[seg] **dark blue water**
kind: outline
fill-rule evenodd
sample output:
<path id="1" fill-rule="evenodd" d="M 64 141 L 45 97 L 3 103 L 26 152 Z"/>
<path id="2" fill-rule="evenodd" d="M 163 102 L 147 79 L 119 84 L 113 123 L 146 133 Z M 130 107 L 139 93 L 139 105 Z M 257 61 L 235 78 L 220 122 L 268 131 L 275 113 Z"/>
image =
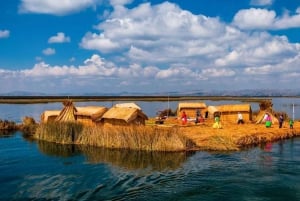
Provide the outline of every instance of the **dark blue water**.
<path id="1" fill-rule="evenodd" d="M 23 137 L 22 133 L 0 133 L 0 200 L 145 200 L 239 200 L 300 200 L 300 138 L 296 138 L 236 152 L 197 152 L 187 153 L 183 152 L 177 153 L 141 152 L 121 150 L 111 150 L 92 147 L 54 144 L 41 141 L 33 141 Z M 7 114 L 11 119 L 20 119 L 28 113 L 35 114 L 38 118 L 40 112 L 49 107 L 60 106 L 60 104 L 42 104 L 29 106 L 0 105 L 1 114 Z"/>
<path id="2" fill-rule="evenodd" d="M 5 135 L 0 138 L 0 190 L 1 200 L 300 200 L 300 139 L 293 139 L 271 144 L 264 147 L 258 147 L 238 152 L 224 153 L 205 152 L 183 153 L 176 153 L 140 152 L 111 150 L 81 146 L 61 145 L 44 142 L 35 142 L 25 139 L 19 132 L 9 136 Z"/>

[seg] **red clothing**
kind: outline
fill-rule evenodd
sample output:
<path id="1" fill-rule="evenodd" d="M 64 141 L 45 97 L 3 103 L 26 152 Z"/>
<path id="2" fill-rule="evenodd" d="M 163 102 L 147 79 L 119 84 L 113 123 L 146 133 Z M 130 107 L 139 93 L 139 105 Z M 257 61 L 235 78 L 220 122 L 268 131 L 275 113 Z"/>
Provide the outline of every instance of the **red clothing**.
<path id="1" fill-rule="evenodd" d="M 183 125 L 187 123 L 187 116 L 185 112 L 183 112 L 181 117 L 182 121 L 182 123 Z"/>

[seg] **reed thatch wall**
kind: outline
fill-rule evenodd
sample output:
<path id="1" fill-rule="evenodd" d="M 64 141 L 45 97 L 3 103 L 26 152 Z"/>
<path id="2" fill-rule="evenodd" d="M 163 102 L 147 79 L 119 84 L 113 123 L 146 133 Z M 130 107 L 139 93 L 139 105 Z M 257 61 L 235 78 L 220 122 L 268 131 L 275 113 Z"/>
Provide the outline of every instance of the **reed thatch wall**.
<path id="1" fill-rule="evenodd" d="M 251 122 L 252 120 L 252 112 L 251 105 L 249 104 L 239 104 L 235 105 L 225 105 L 217 106 L 218 112 L 220 113 L 221 117 L 221 121 L 231 122 L 237 122 L 237 117 L 239 111 L 242 115 L 245 122 Z"/>

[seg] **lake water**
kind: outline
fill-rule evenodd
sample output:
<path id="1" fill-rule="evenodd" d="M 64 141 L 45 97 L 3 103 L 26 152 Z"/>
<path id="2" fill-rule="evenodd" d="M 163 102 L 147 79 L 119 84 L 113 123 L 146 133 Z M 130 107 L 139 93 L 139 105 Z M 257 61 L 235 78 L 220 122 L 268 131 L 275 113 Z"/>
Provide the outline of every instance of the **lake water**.
<path id="1" fill-rule="evenodd" d="M 61 145 L 39 141 L 34 141 L 24 138 L 21 132 L 8 134 L 0 133 L 0 200 L 127 200 L 223 200 L 246 201 L 261 200 L 300 200 L 300 138 L 296 138 L 268 144 L 263 147 L 255 147 L 237 152 L 207 152 L 203 151 L 188 153 L 183 152 L 177 153 L 143 152 L 120 150 L 112 150 L 82 146 Z M 38 119 L 41 112 L 46 109 L 61 109 L 61 104 L 12 105 L 6 104 L 0 104 L 0 118 L 18 121 L 25 116 L 32 116 Z M 295 117 L 299 117 L 298 104 L 298 99 L 278 99 L 274 104 L 274 108 L 283 111 L 292 112 L 291 103 L 295 105 Z M 167 108 L 167 104 L 175 109 L 177 103 L 142 102 L 138 103 L 150 117 L 153 111 Z M 107 104 L 109 108 L 112 103 L 93 103 L 99 105 Z M 89 103 L 80 103 L 80 105 L 92 105 Z"/>

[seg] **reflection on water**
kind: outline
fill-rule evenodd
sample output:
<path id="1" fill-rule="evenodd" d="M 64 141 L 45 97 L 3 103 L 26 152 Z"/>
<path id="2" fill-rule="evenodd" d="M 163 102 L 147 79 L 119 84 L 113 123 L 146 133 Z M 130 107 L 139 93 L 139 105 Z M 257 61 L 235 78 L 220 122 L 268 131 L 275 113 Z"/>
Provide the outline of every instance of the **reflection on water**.
<path id="1" fill-rule="evenodd" d="M 15 132 L 13 132 L 5 130 L 0 130 L 0 138 L 4 138 L 13 137 L 14 136 Z"/>
<path id="2" fill-rule="evenodd" d="M 93 164 L 103 163 L 110 164 L 114 166 L 120 167 L 127 170 L 142 169 L 149 168 L 152 170 L 160 171 L 167 170 L 174 170 L 178 168 L 186 161 L 189 156 L 194 154 L 191 152 L 155 152 L 137 151 L 118 149 L 110 149 L 79 145 L 64 145 L 42 141 L 37 141 L 38 148 L 41 152 L 50 156 L 68 157 L 77 155 L 82 154 L 85 156 L 88 163 Z"/>

